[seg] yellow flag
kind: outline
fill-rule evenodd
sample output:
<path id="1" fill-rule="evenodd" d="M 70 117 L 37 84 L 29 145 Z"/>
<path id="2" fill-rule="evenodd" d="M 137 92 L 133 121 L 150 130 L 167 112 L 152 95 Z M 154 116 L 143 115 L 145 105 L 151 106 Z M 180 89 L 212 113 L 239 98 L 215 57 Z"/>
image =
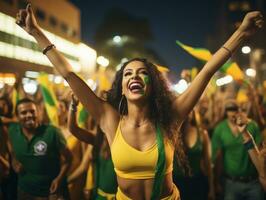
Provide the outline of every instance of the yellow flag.
<path id="1" fill-rule="evenodd" d="M 49 80 L 48 78 L 48 74 L 41 72 L 37 80 L 40 85 L 41 90 L 43 97 L 46 111 L 48 115 L 50 122 L 51 123 L 56 126 L 60 125 L 59 124 L 58 114 L 57 111 L 58 105 L 57 101 L 53 88 L 52 84 Z"/>
<path id="2" fill-rule="evenodd" d="M 179 41 L 176 41 L 177 44 L 186 51 L 193 56 L 201 60 L 206 61 L 210 60 L 212 56 L 211 52 L 207 49 L 201 48 L 195 48 L 184 44 Z"/>

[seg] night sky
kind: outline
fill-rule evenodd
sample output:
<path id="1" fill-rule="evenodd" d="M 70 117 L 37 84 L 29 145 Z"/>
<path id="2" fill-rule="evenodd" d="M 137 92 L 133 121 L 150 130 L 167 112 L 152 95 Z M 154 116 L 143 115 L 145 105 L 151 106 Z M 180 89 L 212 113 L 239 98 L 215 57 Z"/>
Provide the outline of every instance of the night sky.
<path id="1" fill-rule="evenodd" d="M 105 12 L 112 8 L 121 8 L 130 14 L 137 17 L 147 18 L 149 20 L 151 28 L 153 32 L 154 38 L 149 44 L 163 59 L 171 70 L 178 72 L 183 68 L 189 68 L 196 65 L 196 60 L 179 48 L 174 41 L 179 40 L 186 44 L 201 47 L 206 46 L 206 42 L 207 36 L 212 34 L 214 25 L 213 19 L 215 14 L 211 0 L 196 0 L 182 1 L 174 0 L 170 1 L 166 0 L 162 1 L 155 0 L 151 1 L 139 0 L 100 0 L 96 1 L 74 0 L 70 0 L 81 9 L 81 22 L 82 40 L 93 47 L 95 43 L 93 37 L 97 28 L 103 19 Z"/>

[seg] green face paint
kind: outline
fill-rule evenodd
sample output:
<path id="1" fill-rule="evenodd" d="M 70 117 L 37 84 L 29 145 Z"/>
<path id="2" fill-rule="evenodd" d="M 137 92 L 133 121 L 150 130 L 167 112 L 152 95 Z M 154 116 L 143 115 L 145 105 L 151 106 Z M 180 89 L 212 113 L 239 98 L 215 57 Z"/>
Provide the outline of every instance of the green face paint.
<path id="1" fill-rule="evenodd" d="M 145 85 L 149 85 L 150 84 L 150 80 L 149 76 L 145 76 L 144 79 L 144 83 Z M 145 94 L 144 90 L 142 90 L 141 93 L 143 96 Z"/>
<path id="2" fill-rule="evenodd" d="M 145 76 L 144 78 L 144 82 L 147 86 L 148 85 L 150 84 L 150 80 L 149 76 Z"/>

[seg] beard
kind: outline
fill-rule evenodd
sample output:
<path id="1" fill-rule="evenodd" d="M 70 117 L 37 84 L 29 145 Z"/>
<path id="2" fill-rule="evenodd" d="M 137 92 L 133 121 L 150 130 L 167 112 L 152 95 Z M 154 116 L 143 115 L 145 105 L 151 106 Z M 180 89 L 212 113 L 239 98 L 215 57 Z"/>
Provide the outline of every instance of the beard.
<path id="1" fill-rule="evenodd" d="M 23 122 L 23 126 L 26 130 L 27 129 L 31 130 L 36 128 L 37 127 L 37 123 L 36 119 L 28 119 Z"/>

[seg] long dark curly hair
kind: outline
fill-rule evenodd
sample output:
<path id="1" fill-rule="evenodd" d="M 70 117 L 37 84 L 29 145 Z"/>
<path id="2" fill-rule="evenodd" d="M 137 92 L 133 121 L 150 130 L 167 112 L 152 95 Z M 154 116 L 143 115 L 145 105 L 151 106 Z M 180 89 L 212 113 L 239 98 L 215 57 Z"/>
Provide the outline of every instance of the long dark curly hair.
<path id="1" fill-rule="evenodd" d="M 127 107 L 127 103 L 124 99 L 123 105 L 121 105 L 122 93 L 122 85 L 123 73 L 124 69 L 130 62 L 134 61 L 138 61 L 142 62 L 146 66 L 148 73 L 150 77 L 151 91 L 149 98 L 148 96 L 150 120 L 154 123 L 159 123 L 165 131 L 165 136 L 172 142 L 175 147 L 175 153 L 177 157 L 178 163 L 184 170 L 186 173 L 189 169 L 188 161 L 184 152 L 183 144 L 178 128 L 177 123 L 172 111 L 172 103 L 175 96 L 170 90 L 165 79 L 164 79 L 162 75 L 154 64 L 143 58 L 134 58 L 124 63 L 120 69 L 116 74 L 114 81 L 111 88 L 107 93 L 107 101 L 122 115 L 127 115 L 128 112 Z"/>

